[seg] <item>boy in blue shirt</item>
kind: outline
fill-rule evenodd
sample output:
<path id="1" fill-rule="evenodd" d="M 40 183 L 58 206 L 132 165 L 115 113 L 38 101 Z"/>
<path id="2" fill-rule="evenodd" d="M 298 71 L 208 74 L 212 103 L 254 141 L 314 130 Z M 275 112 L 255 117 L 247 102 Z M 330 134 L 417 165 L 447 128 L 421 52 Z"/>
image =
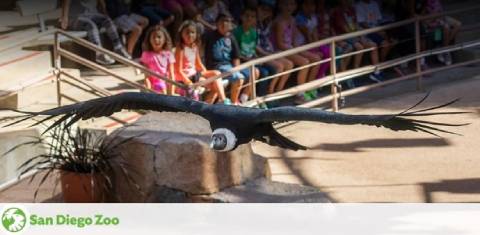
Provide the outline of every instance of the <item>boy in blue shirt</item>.
<path id="1" fill-rule="evenodd" d="M 231 15 L 225 13 L 218 15 L 216 22 L 217 30 L 207 34 L 205 38 L 205 52 L 206 68 L 213 70 L 218 70 L 224 73 L 230 71 L 241 63 L 240 58 L 240 50 L 237 42 L 235 38 L 231 33 L 233 26 L 233 19 Z M 241 71 L 233 73 L 232 75 L 227 78 L 231 87 L 230 99 L 234 105 L 239 105 L 240 92 L 244 83 L 247 82 L 250 74 L 248 68 Z M 242 100 L 248 99 L 250 90 L 248 87 L 242 91 Z"/>

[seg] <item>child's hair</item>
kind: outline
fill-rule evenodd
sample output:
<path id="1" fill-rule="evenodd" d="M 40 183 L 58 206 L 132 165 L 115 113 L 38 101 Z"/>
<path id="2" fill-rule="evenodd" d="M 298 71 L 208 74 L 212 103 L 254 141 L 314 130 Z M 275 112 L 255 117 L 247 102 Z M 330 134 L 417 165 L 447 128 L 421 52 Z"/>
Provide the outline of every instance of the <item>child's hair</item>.
<path id="1" fill-rule="evenodd" d="M 249 6 L 248 6 L 244 8 L 242 12 L 242 15 L 249 11 L 251 11 L 255 13 L 256 15 L 257 13 L 256 8 Z"/>
<path id="2" fill-rule="evenodd" d="M 305 5 L 308 1 L 312 1 L 315 7 L 314 11 L 315 9 L 315 12 L 318 7 L 318 4 L 316 0 L 300 0 L 298 1 L 297 2 L 298 7 L 297 11 L 302 12 L 303 10 L 304 3 Z"/>
<path id="3" fill-rule="evenodd" d="M 201 42 L 201 35 L 199 35 L 199 31 L 196 22 L 195 22 L 191 20 L 185 20 L 180 26 L 177 33 L 176 38 L 176 47 L 183 48 L 184 46 L 183 39 L 182 35 L 183 31 L 189 27 L 191 27 L 195 28 L 197 35 L 196 39 L 194 43 L 195 45 L 199 46 Z"/>
<path id="4" fill-rule="evenodd" d="M 289 0 L 277 0 L 277 3 L 275 11 L 279 13 L 284 9 L 284 7 L 288 1 Z M 298 5 L 296 6 L 300 6 L 301 5 L 297 3 L 297 1 L 294 2 Z"/>
<path id="5" fill-rule="evenodd" d="M 172 48 L 172 41 L 170 36 L 168 32 L 163 26 L 160 26 L 156 25 L 158 26 L 153 26 L 149 28 L 142 44 L 142 50 L 145 51 L 153 51 L 153 48 L 150 42 L 150 39 L 152 34 L 157 32 L 160 31 L 162 32 L 165 38 L 165 42 L 163 46 L 163 49 L 166 50 L 171 50 Z"/>
<path id="6" fill-rule="evenodd" d="M 232 15 L 230 13 L 226 12 L 223 12 L 219 14 L 216 19 L 216 23 L 217 23 L 225 19 L 232 19 L 232 20 L 234 19 Z"/>

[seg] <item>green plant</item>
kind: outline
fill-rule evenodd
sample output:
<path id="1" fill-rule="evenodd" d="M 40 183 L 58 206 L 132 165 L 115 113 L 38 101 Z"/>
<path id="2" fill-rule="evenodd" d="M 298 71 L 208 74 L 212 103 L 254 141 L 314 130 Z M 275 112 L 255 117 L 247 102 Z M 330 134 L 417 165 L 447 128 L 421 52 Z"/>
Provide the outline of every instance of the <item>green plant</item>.
<path id="1" fill-rule="evenodd" d="M 134 174 L 128 164 L 123 161 L 116 161 L 114 164 L 111 158 L 120 157 L 113 154 L 113 150 L 137 136 L 118 141 L 114 137 L 107 140 L 105 136 L 97 136 L 92 132 L 82 130 L 78 128 L 73 128 L 66 125 L 61 125 L 38 137 L 29 136 L 32 140 L 17 145 L 4 154 L 4 156 L 23 146 L 41 145 L 46 148 L 46 153 L 35 156 L 22 163 L 19 167 L 19 178 L 24 175 L 30 172 L 34 172 L 30 180 L 30 184 L 40 173 L 44 173 L 34 193 L 34 200 L 36 200 L 38 192 L 40 188 L 51 174 L 57 171 L 73 172 L 83 174 L 90 174 L 92 178 L 90 183 L 92 187 L 99 187 L 108 192 L 113 186 L 112 182 L 115 177 L 115 172 L 120 172 L 129 184 L 137 190 L 141 191 L 139 185 L 135 183 L 131 175 Z M 93 179 L 95 174 L 105 179 L 97 182 Z M 115 166 L 119 171 L 113 170 Z"/>

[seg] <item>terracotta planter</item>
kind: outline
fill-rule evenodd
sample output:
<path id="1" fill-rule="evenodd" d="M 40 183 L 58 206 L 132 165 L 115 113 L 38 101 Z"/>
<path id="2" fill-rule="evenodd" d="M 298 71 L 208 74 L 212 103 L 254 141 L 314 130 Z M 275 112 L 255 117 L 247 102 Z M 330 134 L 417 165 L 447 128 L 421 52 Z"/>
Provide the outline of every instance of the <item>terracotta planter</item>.
<path id="1" fill-rule="evenodd" d="M 103 202 L 105 199 L 105 191 L 104 187 L 105 183 L 105 179 L 99 174 L 90 174 L 71 172 L 65 171 L 61 171 L 61 182 L 64 202 L 69 203 L 90 203 Z M 92 177 L 93 179 L 93 185 L 92 182 Z"/>

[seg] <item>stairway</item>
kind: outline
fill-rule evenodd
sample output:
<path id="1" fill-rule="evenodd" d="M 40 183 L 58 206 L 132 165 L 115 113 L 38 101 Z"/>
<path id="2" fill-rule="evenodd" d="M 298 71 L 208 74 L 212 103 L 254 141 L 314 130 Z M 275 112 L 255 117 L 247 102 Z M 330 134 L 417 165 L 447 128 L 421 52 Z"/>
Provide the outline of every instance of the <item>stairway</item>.
<path id="1" fill-rule="evenodd" d="M 126 110 L 115 114 L 108 118 L 99 118 L 81 121 L 79 123 L 79 127 L 84 129 L 99 130 L 107 134 L 126 123 L 130 123 L 138 119 L 141 115 L 140 113 Z M 138 92 L 139 90 L 130 87 L 123 82 L 107 75 L 91 71 L 82 71 L 82 74 L 76 74 L 76 76 L 80 76 L 82 79 L 106 90 L 113 94 L 117 94 L 125 92 Z M 93 94 L 94 90 L 71 79 L 65 78 L 66 81 L 62 82 L 62 94 L 68 94 L 69 97 L 79 101 L 83 101 L 100 97 L 100 96 Z M 143 85 L 144 74 L 137 74 L 133 68 L 127 67 L 118 67 L 116 68 L 111 68 L 111 70 L 120 75 L 132 81 Z M 62 100 L 62 105 L 74 103 L 75 101 L 64 98 Z"/>

